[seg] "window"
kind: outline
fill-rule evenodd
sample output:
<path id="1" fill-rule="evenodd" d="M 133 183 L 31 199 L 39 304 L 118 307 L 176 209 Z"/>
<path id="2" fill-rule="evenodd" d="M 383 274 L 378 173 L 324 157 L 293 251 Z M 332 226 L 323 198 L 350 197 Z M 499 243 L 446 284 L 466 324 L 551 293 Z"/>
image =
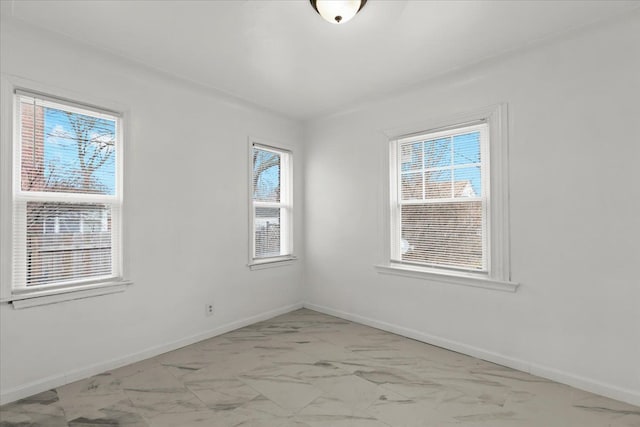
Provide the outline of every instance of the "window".
<path id="1" fill-rule="evenodd" d="M 120 236 L 122 197 L 121 184 L 121 167 L 122 157 L 120 117 L 116 114 L 53 98 L 16 90 L 14 97 L 16 118 L 15 127 L 12 205 L 13 209 L 13 292 L 66 288 L 121 279 L 121 251 Z"/>
<path id="2" fill-rule="evenodd" d="M 251 146 L 251 242 L 250 265 L 261 264 L 269 262 L 289 260 L 293 258 L 292 235 L 292 186 L 291 182 L 292 170 L 292 156 L 289 151 L 253 142 Z"/>
<path id="3" fill-rule="evenodd" d="M 498 106 L 467 116 L 454 125 L 437 126 L 428 131 L 416 132 L 409 130 L 391 138 L 389 155 L 390 181 L 389 193 L 390 199 L 388 222 L 390 228 L 388 262 L 378 267 L 382 273 L 399 274 L 512 291 L 517 290 L 517 284 L 510 282 L 508 223 L 508 180 L 506 134 L 503 106 Z"/>
<path id="4" fill-rule="evenodd" d="M 394 235 L 392 251 L 392 261 L 417 264 L 431 267 L 481 272 L 487 272 L 487 231 L 488 175 L 486 171 L 487 124 L 478 124 L 440 132 L 427 133 L 412 137 L 400 139 L 393 144 L 396 163 L 394 206 Z"/>

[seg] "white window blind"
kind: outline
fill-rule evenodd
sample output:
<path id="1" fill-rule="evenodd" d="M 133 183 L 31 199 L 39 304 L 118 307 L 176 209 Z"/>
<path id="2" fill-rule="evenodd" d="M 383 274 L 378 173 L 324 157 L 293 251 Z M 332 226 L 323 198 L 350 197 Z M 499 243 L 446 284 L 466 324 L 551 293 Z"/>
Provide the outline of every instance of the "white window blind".
<path id="1" fill-rule="evenodd" d="M 121 166 L 120 118 L 116 114 L 19 91 L 15 95 L 17 137 L 14 146 L 13 233 L 13 287 L 18 290 L 33 287 L 67 286 L 120 277 Z"/>
<path id="2" fill-rule="evenodd" d="M 487 230 L 488 200 L 487 145 L 488 129 L 486 124 L 482 123 L 438 132 L 434 132 L 400 139 L 392 143 L 392 171 L 392 244 L 391 253 L 392 261 L 433 267 L 480 272 L 488 272 Z"/>
<path id="3" fill-rule="evenodd" d="M 291 153 L 288 151 L 253 143 L 251 152 L 252 160 L 252 182 L 251 186 L 252 202 L 252 260 L 261 260 L 292 255 L 291 228 L 292 211 L 291 192 Z"/>

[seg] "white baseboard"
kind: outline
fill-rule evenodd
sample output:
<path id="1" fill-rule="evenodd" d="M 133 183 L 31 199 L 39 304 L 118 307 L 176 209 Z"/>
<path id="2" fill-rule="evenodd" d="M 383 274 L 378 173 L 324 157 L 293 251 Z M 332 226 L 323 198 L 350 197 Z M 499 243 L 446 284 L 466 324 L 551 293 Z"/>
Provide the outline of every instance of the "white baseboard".
<path id="1" fill-rule="evenodd" d="M 85 378 L 110 370 L 153 357 L 204 340 L 265 320 L 302 308 L 304 303 L 300 302 L 265 312 L 220 326 L 214 329 L 187 337 L 179 340 L 153 347 L 125 356 L 76 369 L 64 373 L 58 374 L 4 391 L 0 395 L 0 405 L 8 403 Z"/>
<path id="2" fill-rule="evenodd" d="M 622 388 L 595 380 L 520 359 L 510 357 L 459 342 L 421 332 L 416 330 L 342 311 L 310 303 L 304 303 L 305 308 L 376 328 L 461 353 L 548 379 L 590 392 L 634 405 L 640 406 L 640 393 L 636 391 Z"/>

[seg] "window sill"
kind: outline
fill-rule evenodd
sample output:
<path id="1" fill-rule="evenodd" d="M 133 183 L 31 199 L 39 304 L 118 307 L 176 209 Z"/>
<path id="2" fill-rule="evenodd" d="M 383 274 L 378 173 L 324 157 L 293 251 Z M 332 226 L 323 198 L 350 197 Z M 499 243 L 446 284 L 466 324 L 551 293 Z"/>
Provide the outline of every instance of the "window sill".
<path id="1" fill-rule="evenodd" d="M 15 292 L 12 296 L 0 300 L 0 302 L 12 304 L 14 309 L 21 309 L 38 306 L 58 303 L 66 301 L 86 298 L 103 295 L 122 292 L 132 283 L 131 281 L 119 280 L 114 281 L 95 283 L 70 287 L 48 289 L 30 290 L 19 292 Z"/>
<path id="2" fill-rule="evenodd" d="M 293 256 L 285 256 L 283 257 L 277 257 L 260 260 L 254 260 L 247 265 L 251 271 L 256 270 L 285 266 L 293 264 L 293 262 L 297 260 L 297 257 Z"/>
<path id="3" fill-rule="evenodd" d="M 395 275 L 433 281 L 448 283 L 465 286 L 475 287 L 499 291 L 515 293 L 520 285 L 518 283 L 474 276 L 462 273 L 448 272 L 437 272 L 418 267 L 402 265 L 376 265 L 375 268 L 379 273 L 384 274 Z"/>

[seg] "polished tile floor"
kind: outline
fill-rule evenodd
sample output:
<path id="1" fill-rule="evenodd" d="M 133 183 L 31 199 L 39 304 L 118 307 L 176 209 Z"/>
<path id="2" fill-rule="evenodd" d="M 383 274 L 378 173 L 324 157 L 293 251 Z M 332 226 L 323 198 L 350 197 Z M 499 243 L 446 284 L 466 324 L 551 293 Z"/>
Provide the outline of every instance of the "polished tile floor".
<path id="1" fill-rule="evenodd" d="M 0 426 L 51 426 L 90 427 L 119 426 L 188 427 L 192 426 L 239 427 L 387 427 L 391 426 L 536 427 L 640 427 L 640 408 L 595 395 L 504 367 L 371 328 L 303 309 L 165 354 L 33 396 L 0 408 Z"/>

